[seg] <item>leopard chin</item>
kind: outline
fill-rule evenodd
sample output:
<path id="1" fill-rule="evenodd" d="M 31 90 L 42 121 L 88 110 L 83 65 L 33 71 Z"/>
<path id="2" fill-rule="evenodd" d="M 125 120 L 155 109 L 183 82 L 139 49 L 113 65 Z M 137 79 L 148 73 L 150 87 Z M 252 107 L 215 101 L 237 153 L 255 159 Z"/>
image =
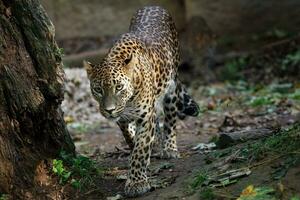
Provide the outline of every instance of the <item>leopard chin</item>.
<path id="1" fill-rule="evenodd" d="M 109 117 L 108 119 L 112 121 L 117 122 L 121 119 L 120 118 L 119 116 L 117 117 Z"/>

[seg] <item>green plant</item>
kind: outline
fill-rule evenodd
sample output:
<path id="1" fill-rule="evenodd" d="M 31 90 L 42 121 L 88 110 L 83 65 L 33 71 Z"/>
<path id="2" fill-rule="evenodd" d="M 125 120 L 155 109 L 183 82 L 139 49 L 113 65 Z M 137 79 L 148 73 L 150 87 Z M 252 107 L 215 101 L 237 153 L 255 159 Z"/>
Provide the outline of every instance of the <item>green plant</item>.
<path id="1" fill-rule="evenodd" d="M 282 64 L 282 68 L 285 69 L 291 65 L 293 66 L 298 65 L 300 64 L 300 50 L 297 51 L 291 54 L 285 55 L 287 56 L 283 59 Z"/>
<path id="2" fill-rule="evenodd" d="M 209 140 L 209 143 L 217 143 L 219 139 L 220 138 L 216 135 L 212 136 Z"/>
<path id="3" fill-rule="evenodd" d="M 257 107 L 255 106 L 269 105 L 273 104 L 272 98 L 271 98 L 267 96 L 254 96 L 250 99 L 249 104 L 250 106 Z"/>
<path id="4" fill-rule="evenodd" d="M 233 148 L 225 148 L 227 149 L 223 149 L 218 151 L 214 151 L 209 154 L 214 158 L 217 159 L 228 156 L 229 155 L 233 152 Z"/>
<path id="5" fill-rule="evenodd" d="M 68 128 L 75 132 L 75 133 L 80 134 L 88 132 L 92 127 L 86 124 L 77 122 L 72 123 L 68 124 Z"/>
<path id="6" fill-rule="evenodd" d="M 52 170 L 54 173 L 55 174 L 59 176 L 59 181 L 60 183 L 64 183 L 68 180 L 71 175 L 71 172 L 66 169 L 65 168 L 63 164 L 63 161 L 61 160 L 54 159 L 53 161 L 53 165 Z"/>
<path id="7" fill-rule="evenodd" d="M 271 30 L 266 32 L 266 36 L 269 37 L 273 37 L 279 39 L 281 39 L 286 37 L 290 34 L 284 30 L 276 28 L 274 28 Z"/>
<path id="8" fill-rule="evenodd" d="M 252 36 L 252 40 L 256 41 L 270 39 L 281 39 L 293 36 L 294 34 L 295 33 L 291 33 L 281 29 L 279 29 L 275 27 L 276 28 L 272 28 L 272 29 L 267 31 L 260 34 L 256 34 Z"/>
<path id="9" fill-rule="evenodd" d="M 263 157 L 267 154 L 285 154 L 292 153 L 299 150 L 300 148 L 300 124 L 296 124 L 292 126 L 281 130 L 278 133 L 266 138 L 258 140 L 255 142 L 250 142 L 243 147 L 240 151 L 241 151 L 241 156 L 250 161 L 257 160 Z"/>
<path id="10" fill-rule="evenodd" d="M 276 106 L 283 100 L 287 98 L 289 99 L 293 99 L 297 100 L 300 99 L 300 90 L 298 89 L 294 89 L 292 83 L 284 83 L 282 84 L 272 84 L 266 87 L 263 87 L 258 90 L 254 91 L 254 89 L 249 95 L 245 102 L 247 103 L 245 104 L 254 107 L 266 105 L 272 105 Z"/>
<path id="11" fill-rule="evenodd" d="M 222 76 L 224 80 L 238 80 L 242 78 L 240 74 L 240 71 L 246 67 L 247 63 L 247 59 L 244 57 L 240 57 L 229 61 L 225 63 L 224 69 L 222 71 Z"/>
<path id="12" fill-rule="evenodd" d="M 258 107 L 265 106 L 265 111 L 264 109 L 263 113 L 269 113 L 274 112 L 275 109 L 279 107 L 284 106 L 286 102 L 291 102 L 292 107 L 297 107 L 298 104 L 299 106 L 300 94 L 300 89 L 295 89 L 295 86 L 291 83 L 273 83 L 273 84 L 266 86 L 261 87 L 257 86 L 256 87 L 252 87 L 247 91 L 243 92 L 243 95 L 240 96 L 240 100 L 241 105 L 244 105 L 254 107 Z"/>
<path id="13" fill-rule="evenodd" d="M 213 200 L 217 197 L 216 196 L 213 191 L 212 188 L 205 188 L 201 190 L 200 193 L 200 199 L 205 200 Z"/>
<path id="14" fill-rule="evenodd" d="M 82 186 L 80 181 L 75 179 L 73 179 L 71 180 L 71 184 L 74 188 L 78 189 L 81 189 Z"/>
<path id="15" fill-rule="evenodd" d="M 300 89 L 296 89 L 293 93 L 288 94 L 288 98 L 298 100 L 300 100 Z"/>
<path id="16" fill-rule="evenodd" d="M 286 174 L 291 166 L 295 166 L 300 163 L 298 162 L 300 161 L 299 157 L 295 156 L 291 156 L 287 157 L 283 162 L 281 162 L 280 166 L 279 166 L 275 169 L 276 170 L 272 172 L 271 175 L 273 179 L 278 180 L 282 179 Z"/>
<path id="17" fill-rule="evenodd" d="M 255 88 L 251 85 L 245 81 L 243 80 L 236 80 L 238 81 L 234 81 L 228 82 L 226 83 L 226 87 L 231 91 L 246 93 L 247 95 L 247 93 L 251 93 L 253 92 Z"/>
<path id="18" fill-rule="evenodd" d="M 58 175 L 60 182 L 60 183 L 64 184 L 68 181 L 70 181 L 71 185 L 75 188 L 81 190 L 87 186 L 89 186 L 93 185 L 93 178 L 97 177 L 102 175 L 103 169 L 97 167 L 94 161 L 87 157 L 80 155 L 75 155 L 69 154 L 63 151 L 61 151 L 60 155 L 60 159 L 54 159 L 53 162 L 53 170 L 54 174 Z"/>
<path id="19" fill-rule="evenodd" d="M 200 187 L 204 185 L 205 185 L 205 184 L 208 180 L 208 174 L 202 171 L 198 173 L 191 184 L 192 189 L 195 189 Z"/>
<path id="20" fill-rule="evenodd" d="M 8 195 L 6 194 L 1 194 L 0 192 L 0 200 L 7 200 L 8 199 Z"/>
<path id="21" fill-rule="evenodd" d="M 291 83 L 274 83 L 265 88 L 266 92 L 271 93 L 275 93 L 286 94 L 290 92 L 293 88 L 293 84 Z"/>
<path id="22" fill-rule="evenodd" d="M 300 198 L 296 196 L 295 196 L 290 199 L 291 200 L 300 200 Z"/>
<path id="23" fill-rule="evenodd" d="M 230 36 L 222 36 L 224 37 L 220 37 L 217 42 L 220 46 L 232 46 L 234 43 L 235 42 L 235 38 Z"/>

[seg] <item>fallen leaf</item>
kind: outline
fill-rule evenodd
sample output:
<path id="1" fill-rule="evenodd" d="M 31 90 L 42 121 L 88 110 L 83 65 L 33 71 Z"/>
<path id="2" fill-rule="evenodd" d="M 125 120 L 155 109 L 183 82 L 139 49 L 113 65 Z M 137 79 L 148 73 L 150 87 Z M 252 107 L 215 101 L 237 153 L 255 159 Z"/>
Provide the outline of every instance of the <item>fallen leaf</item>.
<path id="1" fill-rule="evenodd" d="M 71 116 L 66 116 L 65 115 L 64 120 L 66 124 L 74 122 L 74 118 Z"/>
<path id="2" fill-rule="evenodd" d="M 246 196 L 255 196 L 257 194 L 255 190 L 253 185 L 251 185 L 247 186 L 243 191 L 242 190 L 241 197 Z"/>
<path id="3" fill-rule="evenodd" d="M 107 200 L 119 200 L 123 198 L 120 194 L 115 195 L 117 196 L 107 197 Z"/>
<path id="4" fill-rule="evenodd" d="M 216 146 L 216 144 L 212 142 L 213 143 L 200 143 L 191 149 L 194 150 L 198 150 L 202 153 L 208 153 L 212 151 Z"/>

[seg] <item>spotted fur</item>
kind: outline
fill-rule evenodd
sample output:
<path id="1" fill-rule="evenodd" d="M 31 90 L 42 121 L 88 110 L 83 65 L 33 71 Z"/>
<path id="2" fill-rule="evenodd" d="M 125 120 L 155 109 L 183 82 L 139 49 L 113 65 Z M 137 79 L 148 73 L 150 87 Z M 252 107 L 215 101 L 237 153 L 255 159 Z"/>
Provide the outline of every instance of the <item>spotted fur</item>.
<path id="1" fill-rule="evenodd" d="M 146 7 L 137 11 L 132 19 L 129 32 L 121 35 L 118 41 L 114 44 L 101 64 L 95 65 L 85 62 L 84 64 L 87 71 L 91 86 L 91 90 L 95 98 L 99 103 L 101 113 L 106 117 L 116 121 L 122 131 L 126 141 L 132 150 L 130 161 L 130 168 L 125 187 L 125 193 L 129 196 L 137 196 L 149 191 L 150 187 L 146 173 L 150 160 L 151 150 L 155 135 L 159 135 L 162 140 L 162 144 L 161 157 L 168 158 L 175 158 L 179 157 L 176 141 L 175 125 L 178 117 L 181 119 L 187 115 L 192 116 L 196 116 L 199 110 L 197 105 L 187 93 L 177 78 L 177 70 L 179 62 L 179 54 L 177 32 L 173 20 L 166 10 L 160 7 Z M 164 123 L 162 132 L 160 133 L 157 117 L 160 101 L 164 112 Z"/>

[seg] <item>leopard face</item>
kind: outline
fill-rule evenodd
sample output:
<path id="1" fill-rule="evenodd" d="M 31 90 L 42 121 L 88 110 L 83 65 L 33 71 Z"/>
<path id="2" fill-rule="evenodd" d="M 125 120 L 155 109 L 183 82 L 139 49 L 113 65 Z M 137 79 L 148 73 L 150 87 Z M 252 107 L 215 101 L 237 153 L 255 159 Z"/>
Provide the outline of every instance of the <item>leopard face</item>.
<path id="1" fill-rule="evenodd" d="M 143 78 L 142 73 L 135 73 L 140 67 L 145 68 L 149 68 L 149 57 L 145 50 L 145 45 L 144 43 L 133 38 L 129 34 L 124 34 L 120 40 L 111 48 L 108 54 L 101 64 L 95 65 L 84 61 L 84 66 L 86 69 L 90 83 L 90 87 L 94 98 L 98 101 L 101 114 L 105 117 L 117 121 L 122 114 L 129 114 L 125 110 L 134 93 L 142 89 L 138 86 Z"/>
<path id="2" fill-rule="evenodd" d="M 99 66 L 93 66 L 92 64 L 85 62 L 84 65 L 87 70 L 88 76 L 90 80 L 90 85 L 91 91 L 96 101 L 98 101 L 101 114 L 108 119 L 117 120 L 122 113 L 123 113 L 127 103 L 133 95 L 134 91 L 130 75 L 127 68 L 119 67 L 114 67 L 102 66 L 107 64 L 102 64 Z"/>

